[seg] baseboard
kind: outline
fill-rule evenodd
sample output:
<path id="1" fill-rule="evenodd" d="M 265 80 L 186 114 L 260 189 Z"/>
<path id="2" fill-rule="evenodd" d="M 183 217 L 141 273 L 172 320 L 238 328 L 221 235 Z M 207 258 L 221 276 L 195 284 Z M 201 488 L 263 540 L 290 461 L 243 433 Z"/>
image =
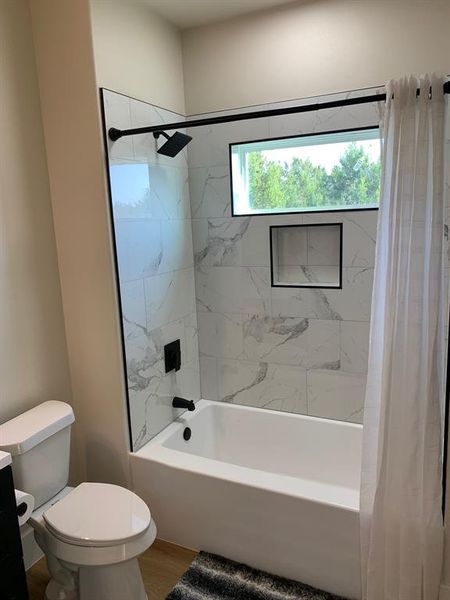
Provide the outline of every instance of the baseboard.
<path id="1" fill-rule="evenodd" d="M 439 600 L 450 600 L 450 584 L 441 584 L 440 589 Z"/>
<path id="2" fill-rule="evenodd" d="M 35 540 L 34 536 L 34 532 L 31 526 L 26 523 L 20 528 L 22 546 L 25 568 L 27 570 L 35 564 L 43 555 L 43 553 Z"/>

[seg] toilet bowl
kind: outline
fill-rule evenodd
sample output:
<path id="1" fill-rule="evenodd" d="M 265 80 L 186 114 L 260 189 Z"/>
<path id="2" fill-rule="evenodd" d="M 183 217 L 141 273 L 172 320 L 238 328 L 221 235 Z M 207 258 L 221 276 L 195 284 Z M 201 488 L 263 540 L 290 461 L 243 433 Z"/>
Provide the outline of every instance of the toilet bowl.
<path id="1" fill-rule="evenodd" d="M 70 427 L 74 420 L 71 406 L 61 402 L 46 402 L 0 426 L 0 448 L 11 453 L 15 487 L 34 495 L 37 507 L 29 521 L 34 530 L 36 540 L 46 556 L 51 578 L 46 590 L 46 600 L 147 600 L 137 558 L 143 552 L 152 544 L 156 536 L 156 527 L 148 507 L 136 494 L 120 486 L 104 483 L 82 483 L 76 487 L 67 487 L 68 474 Z"/>
<path id="2" fill-rule="evenodd" d="M 51 579 L 46 591 L 46 600 L 122 600 L 126 598 L 132 600 L 147 600 L 136 558 L 152 544 L 156 536 L 156 528 L 146 504 L 134 493 L 115 485 L 94 483 L 83 483 L 75 488 L 66 487 L 59 494 L 33 513 L 30 519 L 38 544 L 46 555 Z"/>

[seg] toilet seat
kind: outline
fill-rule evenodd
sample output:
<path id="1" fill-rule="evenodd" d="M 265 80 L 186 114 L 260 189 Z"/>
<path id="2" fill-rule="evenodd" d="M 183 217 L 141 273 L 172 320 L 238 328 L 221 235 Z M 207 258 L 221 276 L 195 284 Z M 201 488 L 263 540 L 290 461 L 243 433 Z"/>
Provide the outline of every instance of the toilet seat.
<path id="1" fill-rule="evenodd" d="M 152 544 L 156 537 L 156 527 L 153 519 L 146 531 L 139 537 L 130 541 L 112 546 L 82 546 L 69 543 L 58 538 L 44 525 L 43 529 L 35 528 L 35 533 L 42 550 L 45 546 L 45 553 L 53 556 L 66 563 L 78 566 L 87 566 L 91 567 L 102 566 L 109 566 L 131 560 L 139 556 Z"/>
<path id="2" fill-rule="evenodd" d="M 146 504 L 134 493 L 124 488 L 112 484 L 94 483 L 82 483 L 43 513 L 43 517 L 47 530 L 61 541 L 71 545 L 86 547 L 108 547 L 122 545 L 139 538 L 148 529 L 151 522 L 151 514 Z"/>

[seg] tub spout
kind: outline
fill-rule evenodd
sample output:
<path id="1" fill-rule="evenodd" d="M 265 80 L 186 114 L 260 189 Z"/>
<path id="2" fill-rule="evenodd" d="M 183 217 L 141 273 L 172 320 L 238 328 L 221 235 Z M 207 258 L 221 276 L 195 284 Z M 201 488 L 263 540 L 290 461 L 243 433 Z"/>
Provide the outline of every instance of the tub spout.
<path id="1" fill-rule="evenodd" d="M 195 405 L 194 401 L 185 399 L 180 397 L 174 397 L 172 402 L 172 406 L 175 408 L 183 408 L 188 410 L 189 411 L 194 411 L 195 409 Z"/>

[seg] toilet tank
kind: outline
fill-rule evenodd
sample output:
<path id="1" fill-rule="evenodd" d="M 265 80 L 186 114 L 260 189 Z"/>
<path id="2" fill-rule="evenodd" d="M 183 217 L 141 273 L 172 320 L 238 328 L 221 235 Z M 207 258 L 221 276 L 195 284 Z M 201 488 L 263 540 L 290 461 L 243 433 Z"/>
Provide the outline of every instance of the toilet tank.
<path id="1" fill-rule="evenodd" d="M 48 501 L 67 485 L 68 481 L 70 454 L 70 432 L 74 417 L 72 409 L 68 404 L 57 401 L 47 401 L 5 423 L 0 426 L 0 450 L 11 453 L 14 484 L 16 488 L 31 494 L 34 498 L 36 508 Z"/>

